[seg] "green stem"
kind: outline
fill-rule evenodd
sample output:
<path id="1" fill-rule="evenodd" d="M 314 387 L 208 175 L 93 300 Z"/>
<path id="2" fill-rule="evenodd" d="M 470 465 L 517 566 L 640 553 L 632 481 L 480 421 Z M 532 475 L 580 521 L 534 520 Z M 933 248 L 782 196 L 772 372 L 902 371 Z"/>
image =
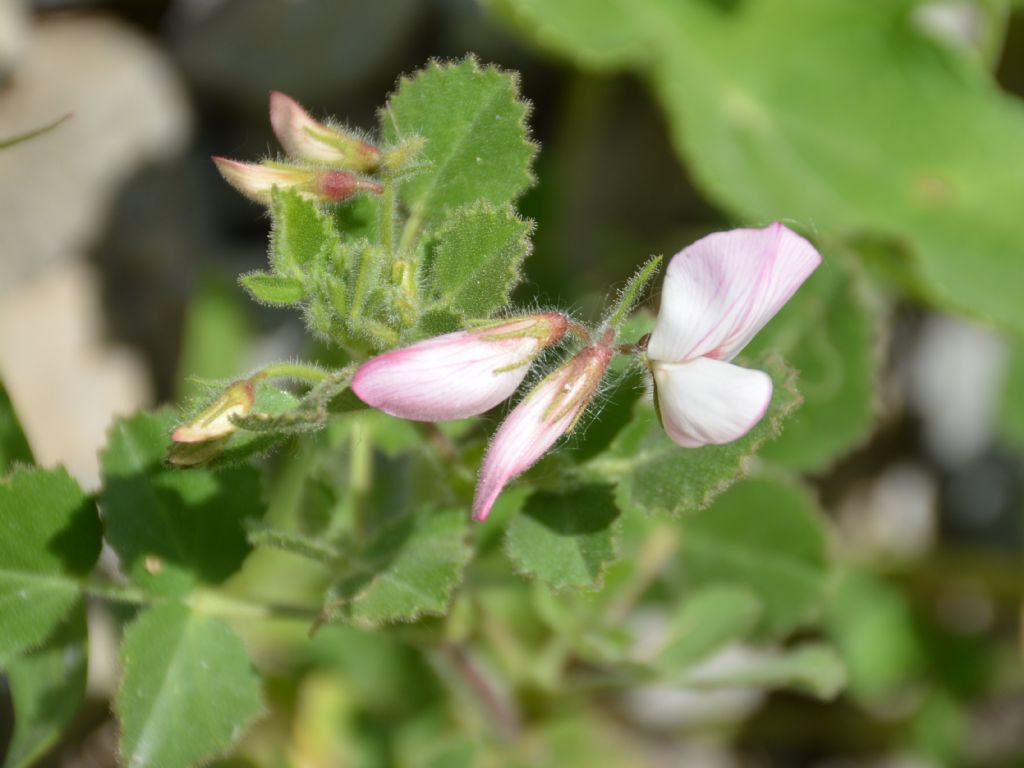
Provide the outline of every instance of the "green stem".
<path id="1" fill-rule="evenodd" d="M 307 621 L 315 621 L 319 616 L 319 610 L 300 606 L 263 603 L 237 597 L 215 590 L 198 589 L 180 600 L 151 594 L 136 587 L 87 579 L 78 583 L 83 594 L 110 602 L 141 606 L 148 606 L 163 602 L 178 602 L 194 611 L 222 618 L 243 618 L 269 620 L 285 619 Z"/>
<path id="2" fill-rule="evenodd" d="M 384 190 L 381 196 L 380 216 L 379 225 L 382 244 L 390 257 L 394 257 L 395 253 L 394 244 L 395 200 L 394 183 L 390 180 L 384 180 Z"/>
<path id="3" fill-rule="evenodd" d="M 4 149 L 32 139 L 48 132 L 56 128 L 67 120 L 71 118 L 71 112 L 64 115 L 52 122 L 41 127 L 13 136 L 0 140 L 0 149 Z"/>
<path id="4" fill-rule="evenodd" d="M 79 585 L 81 590 L 84 594 L 111 602 L 134 605 L 148 605 L 154 602 L 153 597 L 144 591 L 134 587 L 107 582 L 102 582 L 91 580 L 84 580 Z"/>
<path id="5" fill-rule="evenodd" d="M 366 520 L 366 507 L 373 480 L 372 436 L 370 427 L 366 420 L 354 420 L 351 436 L 350 472 L 349 481 L 353 501 L 354 529 L 361 539 L 367 531 Z"/>
<path id="6" fill-rule="evenodd" d="M 656 273 L 664 257 L 659 255 L 651 258 L 633 275 L 620 293 L 618 301 L 605 324 L 615 329 L 623 322 L 638 302 L 643 291 Z"/>
<path id="7" fill-rule="evenodd" d="M 262 369 L 256 376 L 260 378 L 284 378 L 305 381 L 316 385 L 326 380 L 330 374 L 326 371 L 314 365 L 294 362 L 279 362 Z"/>

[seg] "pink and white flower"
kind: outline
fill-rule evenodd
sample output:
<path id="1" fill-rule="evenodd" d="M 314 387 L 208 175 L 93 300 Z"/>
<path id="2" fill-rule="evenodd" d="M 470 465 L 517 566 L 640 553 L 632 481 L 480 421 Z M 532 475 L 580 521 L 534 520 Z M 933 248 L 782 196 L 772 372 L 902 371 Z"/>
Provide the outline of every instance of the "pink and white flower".
<path id="1" fill-rule="evenodd" d="M 287 154 L 291 157 L 307 162 L 329 165 L 364 172 L 373 171 L 380 165 L 381 153 L 376 147 L 345 131 L 325 125 L 315 120 L 291 97 L 277 91 L 270 93 L 270 121 L 275 134 Z"/>
<path id="2" fill-rule="evenodd" d="M 739 367 L 729 362 L 781 308 L 822 261 L 820 255 L 809 242 L 777 222 L 763 229 L 739 229 L 707 236 L 681 251 L 672 259 L 667 270 L 658 318 L 647 347 L 648 364 L 652 370 L 661 421 L 670 438 L 683 447 L 728 443 L 744 435 L 761 420 L 772 397 L 772 379 L 764 372 Z"/>
<path id="3" fill-rule="evenodd" d="M 502 489 L 513 479 L 531 467 L 563 435 L 572 430 L 597 391 L 613 353 L 608 344 L 586 347 L 564 365 L 547 376 L 511 411 L 494 436 L 487 450 L 473 502 L 473 515 L 476 520 L 485 520 Z"/>
<path id="4" fill-rule="evenodd" d="M 548 312 L 508 320 L 496 321 L 480 328 L 443 335 L 382 354 L 361 365 L 353 378 L 352 389 L 368 405 L 400 418 L 421 421 L 440 421 L 470 417 L 485 412 L 511 396 L 526 376 L 531 363 L 544 348 L 558 342 L 568 327 L 568 319 L 560 313 Z"/>

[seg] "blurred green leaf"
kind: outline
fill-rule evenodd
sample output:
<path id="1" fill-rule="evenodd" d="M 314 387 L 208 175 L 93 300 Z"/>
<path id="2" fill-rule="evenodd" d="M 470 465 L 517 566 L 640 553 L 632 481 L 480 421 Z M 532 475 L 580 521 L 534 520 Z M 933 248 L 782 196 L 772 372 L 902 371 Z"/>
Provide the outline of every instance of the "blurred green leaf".
<path id="1" fill-rule="evenodd" d="M 520 269 L 531 248 L 529 236 L 532 227 L 530 223 L 518 217 L 510 206 L 497 208 L 485 203 L 468 206 L 450 213 L 438 231 L 428 281 L 428 295 L 435 305 L 470 318 L 485 318 L 508 303 L 511 290 L 520 279 Z"/>
<path id="2" fill-rule="evenodd" d="M 1008 364 L 1000 401 L 1000 410 L 997 422 L 1001 435 L 1020 450 L 1024 451 L 1024 342 L 1017 342 L 1010 345 Z"/>
<path id="3" fill-rule="evenodd" d="M 401 196 L 411 214 L 406 230 L 416 235 L 423 225 L 436 225 L 448 211 L 482 200 L 495 206 L 513 202 L 533 181 L 530 166 L 537 147 L 527 139 L 525 121 L 529 106 L 519 97 L 517 76 L 490 66 L 482 66 L 472 57 L 457 63 L 432 63 L 410 78 L 403 78 L 381 113 L 382 130 L 387 141 L 394 142 L 416 135 L 426 140 L 424 155 L 430 166 L 428 171 L 407 180 L 401 185 Z"/>
<path id="4" fill-rule="evenodd" d="M 274 306 L 289 306 L 300 302 L 305 294 L 305 286 L 303 281 L 297 278 L 257 271 L 242 275 L 239 279 L 240 285 L 258 302 Z"/>
<path id="5" fill-rule="evenodd" d="M 749 656 L 736 659 L 731 665 L 731 669 L 697 669 L 684 678 L 686 685 L 704 689 L 727 687 L 755 687 L 769 689 L 785 687 L 802 691 L 822 699 L 832 699 L 841 692 L 846 683 L 846 672 L 842 661 L 831 646 L 814 642 L 807 642 L 778 653 L 754 653 Z"/>
<path id="6" fill-rule="evenodd" d="M 419 510 L 394 515 L 376 527 L 363 546 L 356 550 L 328 592 L 325 616 L 329 620 L 371 625 L 401 621 L 411 621 L 421 616 L 444 614 L 473 551 L 468 544 L 468 512 L 461 509 Z"/>
<path id="7" fill-rule="evenodd" d="M 605 570 L 618 556 L 617 540 L 619 511 L 615 503 L 612 485 L 588 485 L 558 493 L 542 491 L 530 496 L 521 512 L 513 517 L 506 534 L 506 549 L 518 572 L 540 580 L 553 589 L 579 588 L 601 589 Z"/>
<path id="8" fill-rule="evenodd" d="M 86 688 L 87 658 L 87 634 L 85 605 L 79 601 L 70 614 L 41 647 L 8 663 L 6 670 L 14 711 L 14 732 L 6 754 L 4 768 L 29 768 L 55 744 L 81 704 Z"/>
<path id="9" fill-rule="evenodd" d="M 724 646 L 743 638 L 753 629 L 761 615 L 761 602 L 755 593 L 749 589 L 730 585 L 704 587 L 695 591 L 677 607 L 670 618 L 664 640 L 649 663 L 663 674 L 670 677 L 693 666 Z"/>
<path id="10" fill-rule="evenodd" d="M 135 767 L 186 768 L 222 754 L 240 739 L 246 727 L 263 712 L 259 678 L 253 669 L 244 646 L 233 630 L 221 621 L 170 603 L 148 608 L 126 629 L 121 654 L 123 677 L 114 705 L 121 724 L 120 754 L 123 764 Z"/>
<path id="11" fill-rule="evenodd" d="M 746 353 L 754 356 L 769 350 L 778 352 L 799 372 L 797 385 L 804 402 L 787 424 L 781 435 L 762 449 L 761 456 L 790 468 L 805 471 L 821 471 L 867 439 L 874 424 L 876 394 L 881 352 L 881 327 L 877 309 L 867 298 L 864 287 L 839 259 L 830 259 L 804 284 L 794 297 L 748 347 Z"/>
<path id="12" fill-rule="evenodd" d="M 690 585 L 711 585 L 735 583 L 751 590 L 760 598 L 763 608 L 760 630 L 763 634 L 779 635 L 803 624 L 813 617 L 823 596 L 827 572 L 826 537 L 816 504 L 805 490 L 794 482 L 768 478 L 750 478 L 736 484 L 718 498 L 712 506 L 681 519 L 682 537 L 678 566 L 683 582 Z"/>
<path id="13" fill-rule="evenodd" d="M 218 380 L 238 376 L 242 367 L 249 335 L 249 328 L 245 305 L 232 282 L 219 274 L 208 274 L 198 282 L 194 295 L 187 308 L 178 367 L 177 396 L 184 399 L 195 397 L 204 389 L 201 379 Z"/>
<path id="14" fill-rule="evenodd" d="M 832 598 L 829 602 L 825 620 L 829 633 L 842 655 L 849 671 L 851 691 L 861 699 L 870 702 L 885 701 L 922 674 L 925 661 L 925 653 L 913 613 L 907 598 L 898 588 L 867 572 L 847 569 L 837 579 Z"/>
<path id="15" fill-rule="evenodd" d="M 746 463 L 761 445 L 777 435 L 784 420 L 801 402 L 793 383 L 794 374 L 775 358 L 764 365 L 775 384 L 772 400 L 765 417 L 747 436 L 730 444 L 692 449 L 681 448 L 667 437 L 650 405 L 645 402 L 638 403 L 632 422 L 619 433 L 607 453 L 584 465 L 584 473 L 596 479 L 615 478 L 619 483 L 618 499 L 621 507 L 635 506 L 649 513 L 676 515 L 708 506 L 714 497 L 743 475 Z"/>
<path id="16" fill-rule="evenodd" d="M 34 459 L 23 430 L 6 389 L 0 381 L 0 478 L 10 471 L 15 463 L 34 464 Z"/>
<path id="17" fill-rule="evenodd" d="M 496 0 L 517 25 L 541 43 L 586 64 L 637 68 L 650 82 L 670 118 L 673 141 L 701 189 L 745 221 L 795 220 L 838 235 L 867 232 L 908 241 L 914 246 L 918 278 L 936 300 L 1024 333 L 1024 303 L 1019 301 L 1019 255 L 1024 246 L 1015 203 L 1024 196 L 1024 174 L 1005 158 L 1024 154 L 1024 115 L 1019 100 L 1002 92 L 973 55 L 937 42 L 923 30 L 912 0 L 855 3 L 848 0 L 750 0 L 734 3 L 639 0 L 626 7 L 614 0 Z"/>
<path id="18" fill-rule="evenodd" d="M 79 599 L 82 579 L 90 573 L 99 555 L 102 531 L 96 508 L 66 471 L 18 468 L 0 487 L 0 607 L 3 617 L 0 623 L 0 666 L 4 666 L 14 656 L 43 642 L 58 626 Z"/>
<path id="19" fill-rule="evenodd" d="M 248 465 L 231 466 L 218 472 L 208 469 L 176 469 L 165 466 L 163 460 L 170 443 L 169 432 L 177 420 L 174 413 L 167 409 L 154 413 L 141 413 L 115 421 L 101 459 L 104 486 L 101 496 L 108 540 L 121 559 L 124 568 L 134 582 L 154 591 L 178 595 L 188 592 L 197 582 L 218 584 L 236 571 L 250 549 L 243 526 L 245 518 L 260 519 L 263 514 L 259 471 Z"/>

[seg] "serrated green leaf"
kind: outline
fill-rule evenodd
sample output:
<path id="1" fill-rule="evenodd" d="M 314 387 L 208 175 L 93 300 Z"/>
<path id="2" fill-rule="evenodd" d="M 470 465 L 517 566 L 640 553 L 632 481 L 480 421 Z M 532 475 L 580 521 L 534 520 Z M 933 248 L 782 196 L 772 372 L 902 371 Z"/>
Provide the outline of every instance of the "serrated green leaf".
<path id="1" fill-rule="evenodd" d="M 763 444 L 777 435 L 785 418 L 798 406 L 800 399 L 794 387 L 793 372 L 776 359 L 771 359 L 764 365 L 774 382 L 773 396 L 765 417 L 748 435 L 730 444 L 689 449 L 680 448 L 667 437 L 650 405 L 645 402 L 637 403 L 633 422 L 619 433 L 608 452 L 585 465 L 583 470 L 587 476 L 606 479 L 610 477 L 619 481 L 617 497 L 622 508 L 634 506 L 648 513 L 674 515 L 707 507 L 716 496 L 745 474 L 747 461 Z"/>
<path id="2" fill-rule="evenodd" d="M 529 238 L 531 224 L 518 217 L 509 206 L 498 208 L 487 205 L 475 205 L 451 212 L 438 232 L 428 279 L 428 295 L 435 306 L 448 309 L 469 318 L 486 318 L 509 302 L 510 292 L 520 278 L 520 269 L 531 248 Z"/>
<path id="3" fill-rule="evenodd" d="M 807 642 L 781 653 L 754 654 L 746 658 L 738 659 L 730 671 L 695 670 L 685 678 L 685 684 L 690 687 L 705 689 L 728 687 L 754 687 L 770 689 L 785 687 L 802 691 L 821 699 L 832 699 L 846 686 L 846 672 L 842 661 L 831 646 L 821 643 Z"/>
<path id="4" fill-rule="evenodd" d="M 89 574 L 99 555 L 102 531 L 95 505 L 64 470 L 17 469 L 8 480 L 0 485 L 0 636 L 0 667 L 16 655 L 42 642 L 55 630 L 80 597 L 80 581 Z"/>
<path id="5" fill-rule="evenodd" d="M 822 597 L 827 574 L 826 536 L 817 507 L 806 491 L 793 482 L 767 478 L 751 478 L 738 483 L 720 496 L 711 507 L 683 518 L 680 522 L 682 537 L 678 566 L 682 583 L 695 585 L 737 584 L 755 592 L 764 607 L 759 631 L 770 636 L 782 634 L 812 618 Z"/>
<path id="6" fill-rule="evenodd" d="M 33 464 L 34 460 L 32 453 L 10 398 L 4 385 L 0 381 L 0 478 L 11 470 L 15 463 Z"/>
<path id="7" fill-rule="evenodd" d="M 153 413 L 141 413 L 115 421 L 106 448 L 100 456 L 104 483 L 101 499 L 109 542 L 121 559 L 124 569 L 135 583 L 161 593 L 184 594 L 197 583 L 219 583 L 234 573 L 250 549 L 242 523 L 247 518 L 259 519 L 264 514 L 259 471 L 248 465 L 233 466 L 218 472 L 208 469 L 177 469 L 164 466 L 163 459 L 170 444 L 169 433 L 177 420 L 174 413 L 168 409 Z"/>
<path id="8" fill-rule="evenodd" d="M 761 601 L 753 591 L 747 588 L 728 585 L 718 585 L 699 589 L 689 596 L 671 616 L 664 640 L 649 664 L 663 674 L 670 677 L 693 666 L 724 646 L 743 638 L 753 629 L 761 614 Z"/>
<path id="9" fill-rule="evenodd" d="M 259 678 L 247 657 L 245 647 L 231 628 L 216 618 L 192 612 L 180 605 L 164 604 L 147 609 L 126 629 L 121 654 L 123 677 L 114 705 L 121 724 L 120 753 L 122 764 L 138 768 L 187 768 L 224 753 L 239 739 L 247 726 L 263 712 Z"/>
<path id="10" fill-rule="evenodd" d="M 297 304 L 305 297 L 305 283 L 298 278 L 264 272 L 251 272 L 240 277 L 239 282 L 252 298 L 258 302 L 274 306 L 287 306 Z"/>
<path id="11" fill-rule="evenodd" d="M 670 119 L 674 144 L 701 189 L 724 207 L 750 222 L 781 219 L 812 223 L 818 231 L 844 235 L 868 233 L 906 241 L 915 253 L 917 278 L 934 300 L 1024 332 L 1024 303 L 1019 301 L 1020 255 L 1024 247 L 1016 201 L 1024 197 L 1024 174 L 1005 158 L 1024 155 L 1024 110 L 1019 99 L 1001 90 L 972 54 L 936 42 L 913 12 L 914 2 L 850 2 L 846 0 L 751 0 L 730 4 L 668 0 L 581 2 L 577 0 L 501 0 L 535 38 L 587 64 L 595 63 L 595 41 L 612 40 L 613 60 L 639 69 L 652 85 Z M 849 98 L 864 83 L 871 83 L 870 98 Z M 648 49 L 648 56 L 636 60 L 634 41 Z"/>
<path id="12" fill-rule="evenodd" d="M 850 272 L 840 260 L 827 258 L 826 262 L 801 288 L 794 297 L 745 350 L 752 357 L 769 350 L 780 353 L 799 373 L 797 384 L 804 403 L 787 423 L 781 435 L 762 449 L 760 456 L 790 468 L 805 471 L 821 471 L 867 439 L 874 425 L 881 350 L 878 310 L 868 299 L 858 277 Z"/>
<path id="13" fill-rule="evenodd" d="M 6 669 L 14 711 L 14 732 L 7 751 L 3 768 L 29 768 L 55 744 L 77 710 L 85 694 L 87 666 L 87 635 L 85 606 L 80 601 L 70 614 L 41 647 L 7 664 Z"/>
<path id="14" fill-rule="evenodd" d="M 395 143 L 405 137 L 418 135 L 427 141 L 423 153 L 430 166 L 428 170 L 405 181 L 399 192 L 410 213 L 410 219 L 402 242 L 407 245 L 423 226 L 441 220 L 447 211 L 482 200 L 495 205 L 511 204 L 533 181 L 530 166 L 537 147 L 527 139 L 525 121 L 529 108 L 519 95 L 516 75 L 489 66 L 481 67 L 475 59 L 469 58 L 457 63 L 432 63 L 409 79 L 404 77 L 381 114 L 382 130 L 387 141 Z"/>
<path id="15" fill-rule="evenodd" d="M 271 208 L 273 227 L 270 254 L 270 262 L 276 272 L 283 276 L 301 278 L 309 265 L 321 260 L 329 260 L 341 244 L 331 217 L 321 213 L 315 204 L 303 198 L 294 190 L 282 190 L 275 188 Z"/>
<path id="16" fill-rule="evenodd" d="M 619 511 L 615 503 L 612 485 L 588 485 L 560 493 L 538 492 L 530 496 L 523 510 L 512 519 L 506 533 L 506 551 L 519 572 L 538 579 L 554 589 L 578 588 L 600 589 L 606 568 L 618 557 L 617 544 Z"/>
<path id="17" fill-rule="evenodd" d="M 378 527 L 360 550 L 356 552 L 328 592 L 325 616 L 330 620 L 369 625 L 413 620 L 422 615 L 443 615 L 473 551 L 467 543 L 468 513 L 460 509 L 420 510 L 395 516 Z"/>

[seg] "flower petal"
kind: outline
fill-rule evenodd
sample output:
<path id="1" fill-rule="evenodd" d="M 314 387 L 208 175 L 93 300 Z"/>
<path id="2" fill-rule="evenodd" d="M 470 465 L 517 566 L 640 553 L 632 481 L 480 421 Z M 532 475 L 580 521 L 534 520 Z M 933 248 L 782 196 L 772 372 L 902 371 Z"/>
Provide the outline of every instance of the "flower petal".
<path id="1" fill-rule="evenodd" d="M 665 363 L 655 361 L 652 365 L 662 423 L 671 440 L 684 447 L 699 447 L 704 445 L 729 443 L 745 435 L 761 420 L 771 399 L 773 387 L 771 378 L 763 372 L 744 368 L 708 358 L 700 358 L 686 363 Z"/>
<path id="2" fill-rule="evenodd" d="M 376 357 L 361 365 L 353 378 L 352 390 L 366 403 L 394 416 L 419 421 L 439 421 L 469 417 L 485 412 L 512 395 L 527 373 L 530 363 L 540 349 L 560 340 L 567 326 L 567 319 L 559 313 L 549 312 L 498 322 L 477 330 L 456 332 L 436 337 Z"/>
<path id="3" fill-rule="evenodd" d="M 529 362 L 538 349 L 538 339 L 530 337 L 486 341 L 474 332 L 455 332 L 423 341 L 406 348 L 391 351 L 369 360 L 360 367 L 353 378 L 352 389 L 367 404 L 392 415 L 416 421 L 439 421 L 464 418 L 485 412 L 512 395 L 528 372 Z"/>
<path id="4" fill-rule="evenodd" d="M 778 311 L 820 263 L 821 257 L 808 241 L 777 222 L 763 229 L 740 229 L 709 235 L 681 251 L 671 261 L 666 273 L 659 316 L 648 346 L 648 355 L 653 360 L 680 362 L 704 356 L 730 361 Z"/>
<path id="5" fill-rule="evenodd" d="M 485 457 L 473 503 L 473 517 L 479 521 L 485 520 L 498 496 L 507 483 L 533 465 L 564 434 L 572 429 L 597 390 L 612 355 L 608 347 L 593 346 L 584 349 L 566 364 L 550 374 L 527 395 L 509 414 L 492 439 Z"/>

